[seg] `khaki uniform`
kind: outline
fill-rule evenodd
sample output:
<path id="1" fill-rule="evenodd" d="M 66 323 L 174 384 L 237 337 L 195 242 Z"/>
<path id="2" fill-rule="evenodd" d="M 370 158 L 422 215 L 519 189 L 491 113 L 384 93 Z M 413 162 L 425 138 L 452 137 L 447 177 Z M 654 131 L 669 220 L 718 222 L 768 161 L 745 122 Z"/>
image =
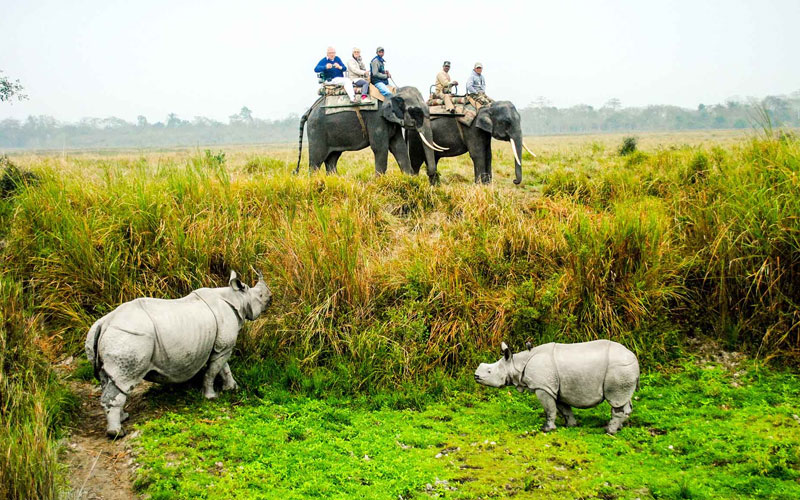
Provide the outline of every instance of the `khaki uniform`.
<path id="1" fill-rule="evenodd" d="M 445 109 L 448 111 L 454 110 L 454 105 L 450 94 L 451 92 L 451 79 L 449 73 L 442 70 L 437 75 L 436 80 L 434 97 L 440 99 L 444 99 Z"/>

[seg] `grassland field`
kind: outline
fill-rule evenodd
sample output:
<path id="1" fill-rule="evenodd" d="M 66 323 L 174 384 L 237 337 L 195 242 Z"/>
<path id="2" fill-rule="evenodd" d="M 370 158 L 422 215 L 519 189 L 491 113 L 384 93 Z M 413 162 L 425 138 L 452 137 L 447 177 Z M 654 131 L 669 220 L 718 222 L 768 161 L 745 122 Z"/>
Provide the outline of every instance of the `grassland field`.
<path id="1" fill-rule="evenodd" d="M 253 266 L 262 269 L 275 295 L 269 311 L 242 331 L 231 365 L 242 389 L 213 402 L 204 401 L 197 383 L 148 389 L 127 426 L 134 433 L 120 442 L 131 449 L 133 494 L 154 498 L 800 498 L 800 382 L 796 374 L 800 348 L 800 143 L 792 131 L 639 134 L 637 151 L 620 155 L 621 135 L 530 137 L 525 142 L 538 156 L 523 155 L 523 185 L 513 186 L 512 154 L 507 143 L 494 143 L 494 184 L 476 187 L 468 157 L 440 161 L 441 185 L 432 188 L 424 177 L 403 176 L 391 160 L 388 175 L 375 179 L 370 152 L 345 153 L 337 176 L 293 174 L 296 145 L 127 151 L 12 152 L 0 167 L 0 416 L 0 498 L 84 497 L 86 481 L 63 466 L 70 436 L 81 433 L 86 405 L 97 405 L 97 393 L 74 391 L 75 384 L 96 385 L 81 352 L 89 325 L 120 303 L 140 296 L 179 297 L 200 286 L 223 286 L 232 268 L 254 282 Z M 496 360 L 503 339 L 518 351 L 526 342 L 571 342 L 611 337 L 637 353 L 644 371 L 631 420 L 614 438 L 602 432 L 609 406 L 576 412 L 580 426 L 542 434 L 543 413 L 531 395 L 477 387 L 469 376 L 479 362 Z"/>

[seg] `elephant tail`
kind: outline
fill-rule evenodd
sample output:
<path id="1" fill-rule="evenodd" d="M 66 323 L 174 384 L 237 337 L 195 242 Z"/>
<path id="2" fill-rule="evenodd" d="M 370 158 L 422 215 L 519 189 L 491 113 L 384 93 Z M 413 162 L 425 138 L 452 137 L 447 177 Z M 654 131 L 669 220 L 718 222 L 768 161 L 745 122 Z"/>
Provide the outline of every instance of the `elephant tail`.
<path id="1" fill-rule="evenodd" d="M 95 378 L 99 379 L 99 374 L 102 367 L 102 362 L 99 357 L 98 348 L 99 339 L 102 332 L 103 325 L 103 320 L 102 318 L 93 324 L 88 333 L 85 345 L 85 351 L 88 359 L 92 364 Z"/>
<path id="2" fill-rule="evenodd" d="M 309 109 L 300 119 L 299 134 L 299 143 L 298 162 L 293 174 L 298 174 L 300 166 L 302 155 L 302 147 L 304 128 L 310 114 L 313 110 L 325 97 L 320 97 Z"/>

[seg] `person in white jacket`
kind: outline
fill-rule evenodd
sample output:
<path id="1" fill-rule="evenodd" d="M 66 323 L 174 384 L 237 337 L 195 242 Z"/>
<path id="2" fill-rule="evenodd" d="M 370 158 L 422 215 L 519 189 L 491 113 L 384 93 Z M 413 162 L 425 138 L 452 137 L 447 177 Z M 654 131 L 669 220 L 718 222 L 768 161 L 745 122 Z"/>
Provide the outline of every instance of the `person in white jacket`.
<path id="1" fill-rule="evenodd" d="M 353 48 L 352 54 L 347 64 L 348 74 L 354 85 L 361 87 L 362 91 L 361 97 L 362 101 L 369 99 L 369 81 L 370 77 L 369 72 L 362 60 L 361 56 L 361 52 L 359 48 Z"/>

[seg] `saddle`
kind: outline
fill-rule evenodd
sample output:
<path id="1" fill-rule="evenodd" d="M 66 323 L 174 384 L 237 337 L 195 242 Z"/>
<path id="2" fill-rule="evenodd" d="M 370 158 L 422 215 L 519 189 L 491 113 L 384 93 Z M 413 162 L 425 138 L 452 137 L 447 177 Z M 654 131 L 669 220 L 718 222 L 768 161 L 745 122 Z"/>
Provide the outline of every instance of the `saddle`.
<path id="1" fill-rule="evenodd" d="M 455 118 L 464 125 L 470 127 L 477 113 L 477 108 L 470 102 L 466 96 L 461 96 L 451 95 L 455 109 L 455 113 L 451 113 L 446 110 L 443 99 L 440 99 L 431 97 L 427 102 L 429 109 L 431 120 L 450 117 Z"/>

